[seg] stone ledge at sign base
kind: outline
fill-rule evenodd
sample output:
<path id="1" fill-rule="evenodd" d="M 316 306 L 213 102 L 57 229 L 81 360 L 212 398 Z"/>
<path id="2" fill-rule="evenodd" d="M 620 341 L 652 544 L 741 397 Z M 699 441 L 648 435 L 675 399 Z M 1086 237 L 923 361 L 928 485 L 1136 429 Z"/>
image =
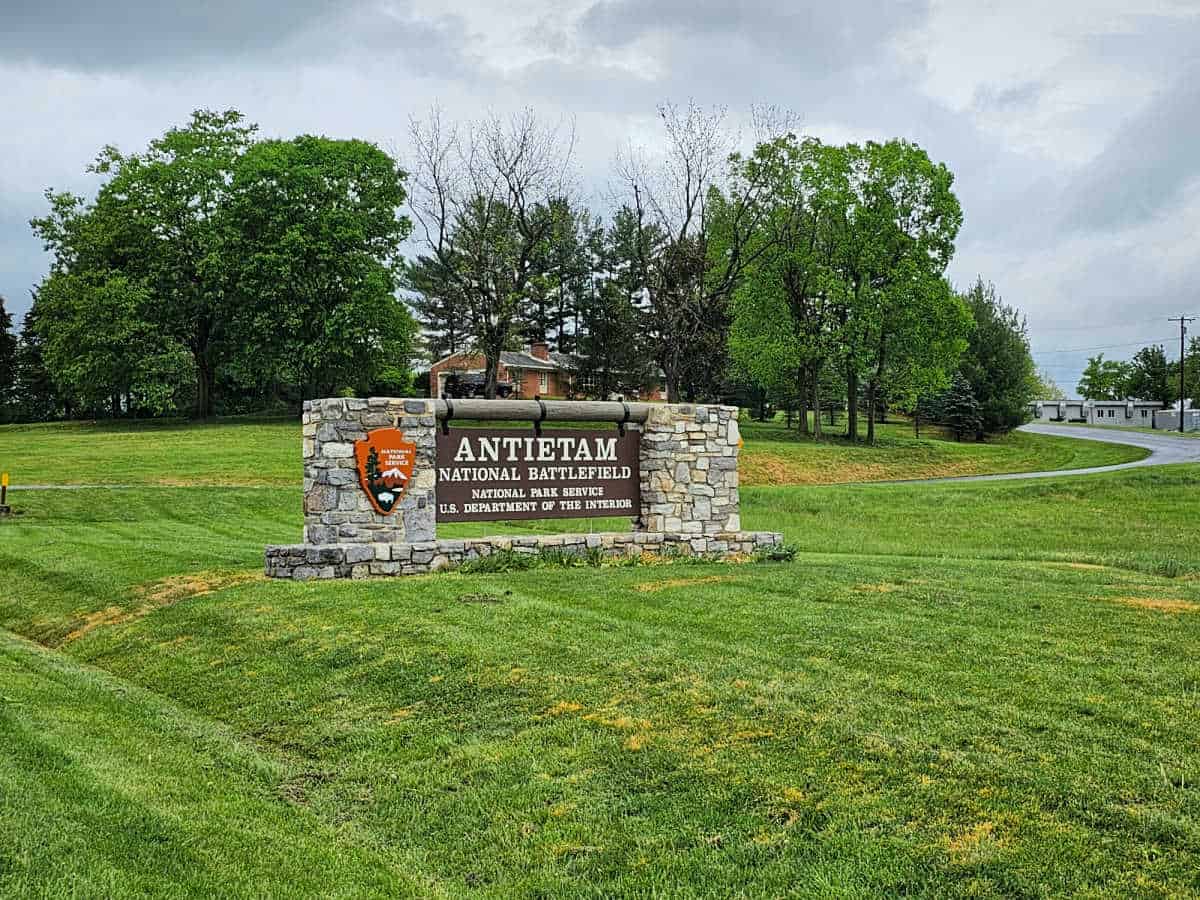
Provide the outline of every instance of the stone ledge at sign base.
<path id="1" fill-rule="evenodd" d="M 606 533 L 448 539 L 409 543 L 338 544 L 320 545 L 303 544 L 266 547 L 265 573 L 268 577 L 304 580 L 426 574 L 448 568 L 501 551 L 536 554 L 547 551 L 584 555 L 598 549 L 605 557 L 677 555 L 722 559 L 744 556 L 783 544 L 781 532 L 739 532 L 706 535 L 666 532 Z"/>

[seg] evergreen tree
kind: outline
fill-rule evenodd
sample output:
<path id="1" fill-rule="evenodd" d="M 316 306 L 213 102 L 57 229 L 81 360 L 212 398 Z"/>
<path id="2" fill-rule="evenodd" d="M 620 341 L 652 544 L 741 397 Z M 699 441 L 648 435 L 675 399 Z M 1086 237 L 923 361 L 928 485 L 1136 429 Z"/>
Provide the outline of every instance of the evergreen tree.
<path id="1" fill-rule="evenodd" d="M 619 209 L 610 228 L 593 234 L 589 242 L 594 270 L 590 275 L 588 289 L 577 300 L 579 327 L 576 339 L 573 380 L 578 392 L 588 397 L 604 399 L 614 395 L 633 396 L 644 390 L 652 379 L 653 361 L 645 336 L 644 312 L 640 305 L 645 292 L 642 270 L 636 263 L 635 235 L 636 221 L 629 209 Z"/>
<path id="2" fill-rule="evenodd" d="M 430 256 L 420 256 L 406 267 L 402 279 L 403 286 L 413 294 L 409 301 L 422 328 L 425 348 L 431 361 L 468 349 L 470 338 L 469 318 L 465 299 L 455 280 L 447 275 L 437 259 Z"/>
<path id="3" fill-rule="evenodd" d="M 5 421 L 12 416 L 12 404 L 17 372 L 17 339 L 12 330 L 12 315 L 6 311 L 4 297 L 0 295 L 0 421 Z"/>
<path id="4" fill-rule="evenodd" d="M 52 378 L 44 360 L 43 348 L 38 326 L 39 312 L 36 302 L 25 315 L 17 347 L 15 382 L 15 417 L 22 421 L 46 421 L 62 417 L 72 418 L 76 404 L 70 394 L 60 389 Z"/>
<path id="5" fill-rule="evenodd" d="M 937 416 L 943 424 L 954 430 L 956 440 L 961 441 L 963 434 L 978 434 L 983 420 L 982 408 L 972 389 L 970 384 L 962 374 L 958 372 L 945 393 L 941 396 L 937 405 Z"/>
<path id="6" fill-rule="evenodd" d="M 378 454 L 376 448 L 371 447 L 369 451 L 366 467 L 366 476 L 369 484 L 374 485 L 382 480 L 382 477 Z"/>
<path id="7" fill-rule="evenodd" d="M 994 285 L 984 283 L 980 277 L 963 297 L 974 319 L 975 327 L 969 338 L 969 343 L 960 365 L 960 371 L 970 385 L 981 410 L 981 430 L 991 432 L 1011 430 L 1024 422 L 1036 388 L 1036 371 L 1029 347 L 1026 324 L 1016 309 L 1003 303 L 996 293 Z"/>

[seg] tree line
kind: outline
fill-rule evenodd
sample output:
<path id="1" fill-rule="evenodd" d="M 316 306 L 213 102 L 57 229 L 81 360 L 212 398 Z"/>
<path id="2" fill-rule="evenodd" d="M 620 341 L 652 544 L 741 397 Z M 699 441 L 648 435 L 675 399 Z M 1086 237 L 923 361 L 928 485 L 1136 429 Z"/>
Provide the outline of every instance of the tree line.
<path id="1" fill-rule="evenodd" d="M 0 398 L 10 418 L 239 412 L 294 404 L 305 397 L 346 392 L 402 393 L 413 389 L 413 371 L 451 352 L 470 351 L 485 358 L 485 392 L 494 394 L 501 352 L 538 340 L 569 357 L 579 396 L 635 395 L 661 380 L 671 401 L 733 400 L 762 410 L 783 408 L 802 430 L 821 433 L 823 410 L 845 409 L 847 434 L 857 435 L 860 415 L 873 439 L 877 417 L 890 409 L 954 420 L 962 433 L 1004 430 L 1020 423 L 1037 384 L 1023 321 L 983 280 L 960 292 L 945 277 L 963 216 L 948 168 L 908 141 L 837 145 L 797 137 L 789 117 L 773 109 L 755 110 L 753 149 L 743 153 L 722 109 L 661 105 L 661 153 L 623 151 L 614 166 L 605 217 L 580 201 L 573 168 L 575 136 L 569 123 L 547 123 L 531 113 L 454 123 L 437 111 L 410 123 L 410 158 L 403 167 L 373 144 L 309 136 L 263 141 L 238 112 L 202 112 L 132 156 L 106 147 L 91 169 L 104 179 L 94 200 L 48 191 L 49 213 L 31 223 L 53 257 L 18 337 L 0 317 Z"/>
<path id="2" fill-rule="evenodd" d="M 1083 399 L 1096 400 L 1140 399 L 1158 401 L 1169 407 L 1180 399 L 1179 386 L 1180 360 L 1168 360 L 1163 344 L 1144 346 L 1128 361 L 1105 359 L 1103 352 L 1090 358 L 1076 389 Z M 1184 356 L 1184 398 L 1200 405 L 1200 339 L 1194 336 L 1189 339 Z"/>
<path id="3" fill-rule="evenodd" d="M 48 213 L 30 223 L 51 255 L 50 271 L 36 288 L 17 343 L 10 406 L 20 418 L 173 414 L 190 410 L 198 417 L 257 409 L 346 389 L 404 391 L 412 384 L 409 364 L 417 329 L 410 311 L 396 296 L 401 260 L 397 250 L 411 228 L 401 211 L 406 198 L 405 174 L 387 154 L 368 142 L 303 136 L 288 140 L 261 140 L 239 112 L 197 111 L 186 126 L 171 129 L 140 153 L 127 155 L 107 146 L 89 169 L 105 179 L 92 201 L 67 192 L 47 191 Z"/>

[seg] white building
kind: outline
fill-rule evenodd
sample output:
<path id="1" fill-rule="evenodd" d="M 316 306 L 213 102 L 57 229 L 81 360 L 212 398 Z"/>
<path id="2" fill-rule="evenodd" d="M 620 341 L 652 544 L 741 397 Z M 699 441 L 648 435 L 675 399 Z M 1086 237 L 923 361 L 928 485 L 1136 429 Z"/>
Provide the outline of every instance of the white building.
<path id="1" fill-rule="evenodd" d="M 1155 427 L 1155 412 L 1164 409 L 1164 404 L 1154 401 L 1133 399 L 1119 400 L 1037 400 L 1030 405 L 1034 421 L 1049 422 L 1070 422 L 1121 427 Z"/>

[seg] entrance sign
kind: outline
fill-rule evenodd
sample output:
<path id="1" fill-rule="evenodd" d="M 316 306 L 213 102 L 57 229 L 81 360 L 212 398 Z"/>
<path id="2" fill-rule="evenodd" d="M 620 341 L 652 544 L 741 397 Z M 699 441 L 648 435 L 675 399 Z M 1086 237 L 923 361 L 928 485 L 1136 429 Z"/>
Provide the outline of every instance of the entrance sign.
<path id="1" fill-rule="evenodd" d="M 639 469 L 640 435 L 637 431 L 562 429 L 537 434 L 528 429 L 481 429 L 453 428 L 438 432 L 436 440 L 437 522 L 616 516 L 637 517 L 640 513 Z"/>
<path id="2" fill-rule="evenodd" d="M 381 515 L 389 514 L 400 500 L 411 481 L 416 460 L 416 445 L 406 440 L 400 430 L 393 428 L 380 428 L 368 432 L 366 438 L 355 443 L 354 450 L 360 484 L 367 495 L 373 508 Z"/>
<path id="3" fill-rule="evenodd" d="M 270 578 L 312 579 L 423 575 L 499 553 L 586 556 L 588 561 L 673 556 L 742 560 L 781 544 L 781 533 L 742 530 L 737 466 L 741 446 L 737 407 L 715 405 L 627 403 L 622 401 L 497 400 L 371 397 L 306 400 L 302 416 L 303 543 L 266 547 L 265 572 Z M 561 517 L 624 517 L 627 524 L 610 532 L 493 534 L 467 538 L 438 536 L 440 522 L 530 520 Z M 565 423 L 589 423 L 580 429 Z"/>

